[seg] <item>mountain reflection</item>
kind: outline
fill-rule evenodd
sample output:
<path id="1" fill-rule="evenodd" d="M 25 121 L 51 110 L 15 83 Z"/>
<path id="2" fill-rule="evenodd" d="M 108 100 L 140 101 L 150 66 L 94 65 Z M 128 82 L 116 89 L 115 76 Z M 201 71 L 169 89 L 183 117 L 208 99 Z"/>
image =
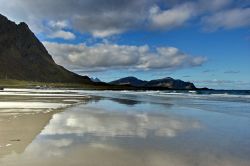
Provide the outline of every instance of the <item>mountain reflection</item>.
<path id="1" fill-rule="evenodd" d="M 112 98 L 108 98 L 111 100 L 120 104 L 122 104 L 130 106 L 134 106 L 134 105 L 142 103 L 142 102 L 135 100 L 126 99 Z"/>

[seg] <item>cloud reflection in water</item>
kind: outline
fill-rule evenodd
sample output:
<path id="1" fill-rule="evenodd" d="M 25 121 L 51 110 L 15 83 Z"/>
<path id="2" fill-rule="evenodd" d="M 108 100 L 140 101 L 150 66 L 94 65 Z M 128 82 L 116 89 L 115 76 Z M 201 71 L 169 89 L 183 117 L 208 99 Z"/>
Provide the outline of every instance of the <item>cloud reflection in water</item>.
<path id="1" fill-rule="evenodd" d="M 112 111 L 108 112 L 103 110 L 97 109 L 93 109 L 85 108 L 80 111 L 78 110 L 70 111 L 55 115 L 50 123 L 45 129 L 42 133 L 42 135 L 71 134 L 82 135 L 86 134 L 90 134 L 95 136 L 114 137 L 137 137 L 144 138 L 151 135 L 155 136 L 164 137 L 175 137 L 178 133 L 189 129 L 196 128 L 200 128 L 198 121 L 193 121 L 189 119 L 179 118 L 161 113 L 137 112 L 124 112 Z"/>

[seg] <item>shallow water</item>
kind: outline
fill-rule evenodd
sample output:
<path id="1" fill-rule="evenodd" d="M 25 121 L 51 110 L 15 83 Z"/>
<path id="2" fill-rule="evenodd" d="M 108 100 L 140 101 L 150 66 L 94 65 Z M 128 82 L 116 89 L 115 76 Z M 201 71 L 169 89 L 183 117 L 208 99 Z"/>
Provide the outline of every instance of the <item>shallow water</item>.
<path id="1" fill-rule="evenodd" d="M 250 104 L 247 97 L 226 96 L 222 95 L 209 96 L 190 94 L 165 94 L 161 92 L 130 92 L 126 91 L 120 92 L 104 91 L 48 90 L 8 90 L 0 95 L 0 166 L 58 166 L 98 166 L 131 166 L 175 166 L 236 166 L 250 166 Z M 16 103 L 24 103 L 23 107 Z"/>

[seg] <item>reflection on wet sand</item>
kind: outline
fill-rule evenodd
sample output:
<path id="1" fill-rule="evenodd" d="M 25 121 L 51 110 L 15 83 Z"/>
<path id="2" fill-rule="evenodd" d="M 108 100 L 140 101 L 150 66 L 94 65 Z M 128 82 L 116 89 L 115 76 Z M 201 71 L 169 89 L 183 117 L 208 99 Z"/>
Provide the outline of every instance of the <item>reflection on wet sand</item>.
<path id="1" fill-rule="evenodd" d="M 200 127 L 198 122 L 185 119 L 178 118 L 161 114 L 141 113 L 131 113 L 115 111 L 108 112 L 98 109 L 90 109 L 78 107 L 78 109 L 82 111 L 74 111 L 74 109 L 60 114 L 55 115 L 49 126 L 46 127 L 42 134 L 48 135 L 61 134 L 76 134 L 80 135 L 89 134 L 97 136 L 108 137 L 140 137 L 144 138 L 151 135 L 153 136 L 172 137 L 176 136 L 177 132 L 182 132 L 189 129 L 196 128 Z"/>
<path id="2" fill-rule="evenodd" d="M 17 153 L 23 153 L 26 148 L 36 137 L 44 128 L 48 123 L 52 117 L 54 113 L 53 112 L 49 112 L 45 113 L 41 112 L 41 113 L 30 114 L 24 113 L 26 114 L 18 114 L 14 113 L 0 114 L 0 133 L 1 137 L 0 138 L 0 157 L 2 157 L 8 154 L 10 154 L 14 152 Z"/>
<path id="3" fill-rule="evenodd" d="M 58 114 L 54 114 L 49 123 L 23 154 L 13 154 L 6 157 L 1 161 L 7 165 L 5 166 L 11 165 L 15 166 L 19 165 L 24 166 L 41 165 L 60 165 L 64 166 L 69 165 L 74 165 L 78 166 L 83 165 L 105 165 L 109 166 L 130 165 L 163 165 L 167 162 L 166 158 L 172 160 L 170 156 L 165 153 L 160 147 L 156 148 L 154 140 L 155 137 L 164 138 L 172 138 L 185 131 L 200 128 L 199 123 L 196 121 L 159 114 L 138 113 L 136 112 L 132 113 L 115 111 L 108 112 L 98 109 L 92 109 L 81 105 L 77 107 L 68 109 L 67 111 Z M 162 139 L 158 144 L 164 145 Z"/>

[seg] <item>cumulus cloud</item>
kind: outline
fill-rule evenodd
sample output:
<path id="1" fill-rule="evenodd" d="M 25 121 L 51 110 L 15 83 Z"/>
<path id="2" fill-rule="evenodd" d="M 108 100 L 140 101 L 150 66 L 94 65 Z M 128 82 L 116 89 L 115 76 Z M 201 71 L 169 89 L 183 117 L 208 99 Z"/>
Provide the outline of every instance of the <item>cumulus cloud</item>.
<path id="1" fill-rule="evenodd" d="M 45 23 L 46 26 L 47 24 L 47 28 L 45 30 L 47 34 L 47 37 L 50 38 L 60 38 L 66 40 L 72 40 L 76 38 L 75 34 L 69 31 L 68 29 L 70 26 L 68 21 L 66 20 L 60 20 L 56 21 L 50 21 Z"/>
<path id="2" fill-rule="evenodd" d="M 69 25 L 68 21 L 64 20 L 61 20 L 57 21 L 49 21 L 48 24 L 50 27 L 57 29 L 61 29 L 69 27 Z"/>
<path id="3" fill-rule="evenodd" d="M 165 30 L 167 30 L 182 26 L 192 21 L 192 23 L 200 25 L 200 21 L 203 20 L 204 26 L 215 27 L 215 29 L 222 28 L 231 28 L 244 27 L 249 25 L 249 9 L 245 4 L 249 1 L 239 0 L 235 1 L 229 0 L 198 0 L 194 1 L 190 0 L 135 0 L 80 0 L 63 0 L 57 1 L 45 0 L 41 1 L 35 0 L 27 0 L 23 1 L 17 0 L 0 0 L 0 4 L 5 4 L 0 6 L 0 12 L 3 14 L 16 21 L 26 21 L 33 31 L 47 33 L 48 29 L 55 31 L 54 29 L 62 30 L 66 27 L 82 33 L 87 33 L 91 34 L 95 37 L 101 37 L 101 38 L 122 33 L 131 30 L 158 28 Z M 49 22 L 49 24 L 44 24 L 44 22 Z M 51 32 L 49 30 L 48 36 Z"/>
<path id="4" fill-rule="evenodd" d="M 63 44 L 47 42 L 44 42 L 45 46 L 54 58 L 56 62 L 69 68 L 87 68 L 91 67 L 93 69 L 95 68 L 108 69 L 112 68 L 137 69 L 145 70 L 150 69 L 176 69 L 184 67 L 193 67 L 202 65 L 206 60 L 206 58 L 201 56 L 191 56 L 186 54 L 182 52 L 178 49 L 173 47 L 159 47 L 153 50 L 147 45 L 139 46 L 120 45 L 114 44 L 97 44 L 92 46 L 88 46 L 84 44 L 72 45 L 74 44 Z"/>
<path id="5" fill-rule="evenodd" d="M 203 23 L 205 26 L 205 30 L 213 31 L 219 29 L 230 29 L 243 27 L 250 26 L 250 8 L 246 8 L 242 9 L 241 8 L 237 8 L 235 9 L 231 9 L 222 11 L 211 15 L 203 18 Z"/>
<path id="6" fill-rule="evenodd" d="M 51 34 L 47 36 L 50 38 L 61 38 L 67 40 L 71 40 L 76 38 L 76 36 L 71 32 L 60 30 L 55 32 L 54 32 Z"/>
<path id="7" fill-rule="evenodd" d="M 170 29 L 176 27 L 183 25 L 185 22 L 192 18 L 195 14 L 194 5 L 191 3 L 187 3 L 185 4 L 179 5 L 170 9 L 161 11 L 158 6 L 155 6 L 150 9 L 150 15 L 149 19 L 153 27 L 160 28 Z"/>
<path id="8" fill-rule="evenodd" d="M 105 30 L 94 30 L 93 29 L 92 34 L 94 37 L 98 37 L 102 38 L 107 37 L 113 35 L 122 33 L 124 31 L 121 29 L 109 29 Z"/>

